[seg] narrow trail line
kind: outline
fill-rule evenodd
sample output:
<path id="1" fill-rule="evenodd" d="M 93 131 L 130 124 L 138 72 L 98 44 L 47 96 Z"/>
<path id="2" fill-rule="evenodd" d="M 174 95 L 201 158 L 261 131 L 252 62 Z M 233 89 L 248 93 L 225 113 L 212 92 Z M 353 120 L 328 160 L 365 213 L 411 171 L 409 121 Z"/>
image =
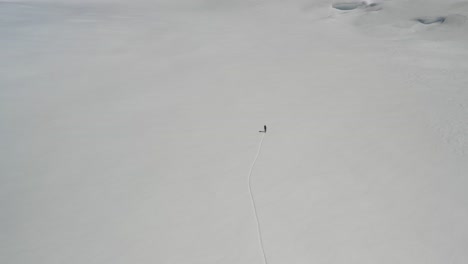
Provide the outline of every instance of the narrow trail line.
<path id="1" fill-rule="evenodd" d="M 253 195 L 251 183 L 252 173 L 254 167 L 261 151 L 262 146 L 264 138 L 266 133 L 263 133 L 258 149 L 257 153 L 250 169 L 248 178 L 248 182 L 249 192 L 256 222 L 257 226 L 257 230 L 258 238 L 261 249 L 264 262 L 264 264 L 268 264 L 264 248 L 261 230 L 259 221 L 258 216 L 255 200 Z"/>

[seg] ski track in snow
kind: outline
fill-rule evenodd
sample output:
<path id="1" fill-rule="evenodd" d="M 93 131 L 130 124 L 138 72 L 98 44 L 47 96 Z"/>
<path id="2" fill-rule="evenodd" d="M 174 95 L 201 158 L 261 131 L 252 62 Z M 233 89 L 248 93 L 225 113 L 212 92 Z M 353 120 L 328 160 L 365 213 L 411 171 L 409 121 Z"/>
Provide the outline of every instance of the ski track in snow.
<path id="1" fill-rule="evenodd" d="M 265 251 L 263 243 L 261 230 L 256 206 L 252 190 L 251 180 L 252 176 L 252 172 L 261 151 L 262 146 L 264 138 L 266 133 L 263 133 L 258 149 L 257 153 L 249 171 L 248 182 L 249 192 L 256 222 L 258 238 L 261 249 L 264 262 L 264 264 L 268 264 L 266 257 Z"/>

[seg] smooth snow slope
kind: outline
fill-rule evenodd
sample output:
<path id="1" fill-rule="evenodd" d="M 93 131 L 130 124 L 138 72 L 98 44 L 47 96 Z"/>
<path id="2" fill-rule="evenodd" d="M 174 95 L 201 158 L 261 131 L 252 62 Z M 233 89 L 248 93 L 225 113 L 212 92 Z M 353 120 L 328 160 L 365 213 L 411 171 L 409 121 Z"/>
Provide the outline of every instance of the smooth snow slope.
<path id="1" fill-rule="evenodd" d="M 189 264 L 231 263 L 256 264 L 262 261 L 246 181 L 258 142 L 258 131 L 267 123 L 269 130 L 253 172 L 252 183 L 269 264 L 291 263 L 404 264 L 464 264 L 468 262 L 468 155 L 468 1 L 370 1 L 346 12 L 331 7 L 340 1 L 272 0 L 183 0 L 179 1 L 43 0 L 39 1 L 0 1 L 0 263 L 82 264 L 127 263 Z M 423 24 L 418 21 L 443 17 L 444 23 Z"/>

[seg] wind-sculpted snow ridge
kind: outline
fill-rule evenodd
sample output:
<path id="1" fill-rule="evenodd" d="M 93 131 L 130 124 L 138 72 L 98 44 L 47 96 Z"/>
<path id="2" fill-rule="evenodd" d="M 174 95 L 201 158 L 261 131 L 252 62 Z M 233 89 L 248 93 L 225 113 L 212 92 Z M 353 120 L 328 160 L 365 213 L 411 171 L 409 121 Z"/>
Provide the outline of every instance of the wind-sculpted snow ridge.
<path id="1" fill-rule="evenodd" d="M 376 10 L 380 9 L 381 4 L 373 2 L 368 3 L 364 1 L 358 1 L 356 2 L 337 2 L 332 4 L 332 7 L 339 10 L 345 11 L 354 10 L 360 8 L 368 8 L 371 10 Z"/>
<path id="2" fill-rule="evenodd" d="M 381 4 L 380 3 L 372 2 L 361 1 L 357 1 L 355 2 L 336 2 L 332 3 L 332 7 L 339 10 L 346 11 L 358 9 L 360 8 L 372 10 L 379 10 L 381 6 Z"/>
<path id="3" fill-rule="evenodd" d="M 262 135 L 258 149 L 257 153 L 250 169 L 248 178 L 248 182 L 249 192 L 255 219 L 256 223 L 257 231 L 258 238 L 264 263 L 264 264 L 268 264 L 267 260 L 263 243 L 263 239 L 260 226 L 257 209 L 252 189 L 251 179 L 252 177 L 252 172 L 258 158 L 261 151 L 263 141 L 266 134 L 267 133 L 262 133 Z"/>
<path id="4" fill-rule="evenodd" d="M 419 23 L 427 25 L 436 24 L 443 24 L 446 26 L 454 27 L 458 27 L 463 25 L 465 24 L 467 20 L 467 16 L 458 14 L 450 14 L 452 15 L 442 16 L 425 16 L 416 18 L 415 21 L 419 22 Z"/>
<path id="5" fill-rule="evenodd" d="M 440 23 L 444 23 L 446 21 L 446 17 L 442 16 L 437 16 L 435 17 L 426 17 L 416 18 L 415 20 L 423 24 L 429 24 Z"/>
<path id="6" fill-rule="evenodd" d="M 391 38 L 398 37 L 405 35 L 410 38 L 417 37 L 422 37 L 425 39 L 465 40 L 468 32 L 466 25 L 468 14 L 468 3 L 455 3 L 452 1 L 443 1 L 439 2 L 431 1 L 410 1 L 406 2 L 392 1 L 380 1 L 371 3 L 363 2 L 345 2 L 334 2 L 332 7 L 337 10 L 334 17 L 351 24 L 358 28 L 378 37 L 387 37 Z M 379 11 L 377 12 L 368 12 L 370 11 Z"/>
<path id="7" fill-rule="evenodd" d="M 341 3 L 335 3 L 331 6 L 334 8 L 340 10 L 345 10 L 343 11 L 349 10 L 353 10 L 366 5 L 365 2 L 343 2 Z"/>

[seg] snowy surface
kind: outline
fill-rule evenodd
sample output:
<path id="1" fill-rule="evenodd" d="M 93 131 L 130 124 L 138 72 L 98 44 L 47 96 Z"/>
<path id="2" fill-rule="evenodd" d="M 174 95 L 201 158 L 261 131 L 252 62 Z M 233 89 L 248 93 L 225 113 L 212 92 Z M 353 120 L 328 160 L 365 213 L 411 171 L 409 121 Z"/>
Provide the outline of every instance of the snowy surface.
<path id="1" fill-rule="evenodd" d="M 0 1 L 0 264 L 116 264 L 145 263 L 170 264 L 262 264 L 246 179 L 262 136 L 257 132 L 265 125 L 269 127 L 252 176 L 252 183 L 269 264 L 343 264 L 467 264 L 468 256 L 468 1 L 403 0 L 366 2 L 303 0 L 161 0 L 113 1 L 43 0 L 39 1 Z"/>

